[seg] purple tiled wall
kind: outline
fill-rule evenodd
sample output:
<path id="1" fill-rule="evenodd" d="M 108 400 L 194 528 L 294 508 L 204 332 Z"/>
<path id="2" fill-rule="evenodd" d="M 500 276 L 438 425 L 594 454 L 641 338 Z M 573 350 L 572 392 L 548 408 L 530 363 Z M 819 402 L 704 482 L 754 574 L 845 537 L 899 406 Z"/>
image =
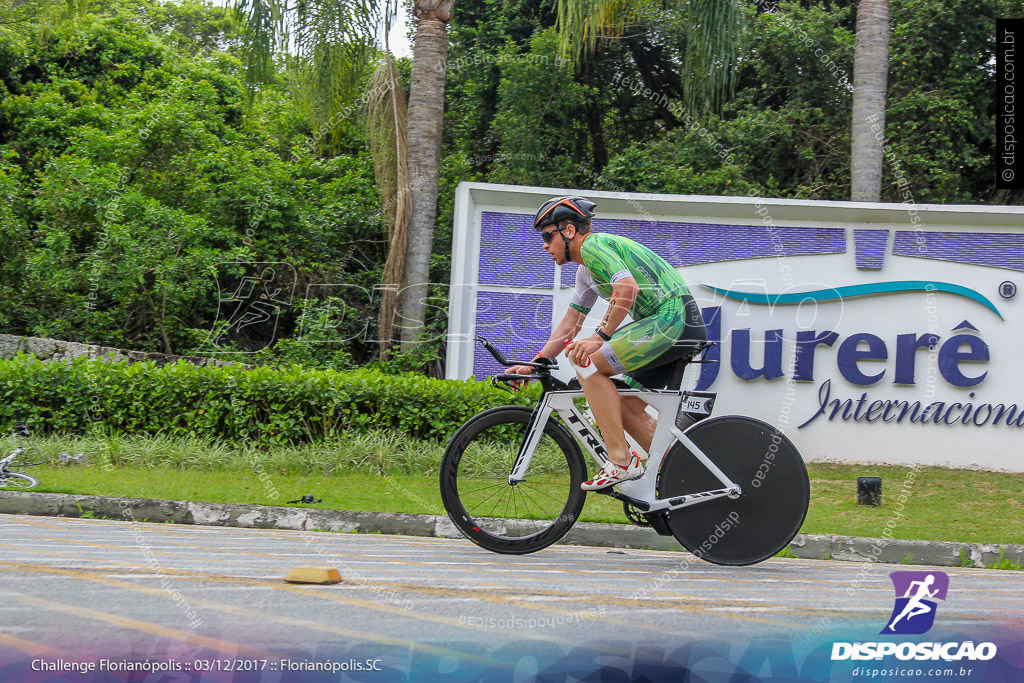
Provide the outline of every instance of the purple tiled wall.
<path id="1" fill-rule="evenodd" d="M 761 225 L 727 225 L 608 219 L 595 220 L 595 230 L 624 236 L 648 246 L 675 267 L 731 260 L 812 254 L 844 253 L 846 249 L 845 231 L 841 228 L 818 228 L 770 227 Z M 514 286 L 550 286 L 554 275 L 554 265 L 533 228 L 531 216 L 507 213 L 483 212 L 479 283 Z M 570 288 L 575 280 L 575 263 L 562 269 L 561 286 Z"/>
<path id="2" fill-rule="evenodd" d="M 888 240 L 889 231 L 882 229 L 854 229 L 854 236 L 857 268 L 879 269 L 883 267 L 885 253 Z"/>
<path id="3" fill-rule="evenodd" d="M 843 253 L 846 249 L 845 230 L 841 228 L 816 228 L 770 227 L 761 225 L 730 225 L 627 220 L 599 220 L 594 223 L 597 230 L 621 235 L 640 242 L 660 255 L 675 267 L 732 260 L 813 254 Z"/>
<path id="4" fill-rule="evenodd" d="M 552 287 L 555 264 L 543 248 L 543 242 L 532 226 L 532 216 L 489 212 L 482 213 L 479 281 L 481 285 L 501 285 L 525 287 Z"/>
<path id="5" fill-rule="evenodd" d="M 897 231 L 894 238 L 892 254 L 896 255 L 916 257 L 1019 270 L 1024 270 L 1024 235 L 1018 234 L 991 233 L 947 232 Z"/>
<path id="6" fill-rule="evenodd" d="M 552 297 L 543 295 L 477 291 L 476 333 L 489 339 L 511 360 L 531 360 L 549 338 L 551 331 Z M 501 367 L 481 345 L 474 344 L 474 377 L 481 379 L 501 371 Z"/>

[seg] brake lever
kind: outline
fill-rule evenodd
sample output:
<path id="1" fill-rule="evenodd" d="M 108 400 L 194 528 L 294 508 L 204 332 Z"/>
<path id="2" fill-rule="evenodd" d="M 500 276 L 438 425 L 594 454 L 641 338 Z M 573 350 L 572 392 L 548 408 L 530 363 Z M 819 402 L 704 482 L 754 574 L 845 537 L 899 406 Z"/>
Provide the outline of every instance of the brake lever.
<path id="1" fill-rule="evenodd" d="M 499 381 L 497 377 L 492 377 L 492 385 L 497 388 L 508 392 L 509 393 L 514 395 L 516 392 L 509 386 L 503 382 Z"/>
<path id="2" fill-rule="evenodd" d="M 514 389 L 507 385 L 508 382 L 515 381 L 523 381 L 523 389 L 529 381 L 542 379 L 541 377 L 533 374 L 527 375 L 523 375 L 516 373 L 502 373 L 491 377 L 491 382 L 494 387 L 510 392 L 509 393 L 515 394 L 522 389 Z"/>

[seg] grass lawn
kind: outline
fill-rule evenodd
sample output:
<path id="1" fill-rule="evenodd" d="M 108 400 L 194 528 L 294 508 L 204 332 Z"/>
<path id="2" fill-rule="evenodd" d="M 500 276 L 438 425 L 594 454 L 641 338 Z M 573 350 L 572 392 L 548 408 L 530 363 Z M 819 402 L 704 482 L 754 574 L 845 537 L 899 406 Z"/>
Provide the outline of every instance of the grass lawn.
<path id="1" fill-rule="evenodd" d="M 913 471 L 908 467 L 824 464 L 810 463 L 808 467 L 811 485 L 811 502 L 803 532 L 808 533 L 833 533 L 845 535 L 879 537 L 891 518 L 896 517 L 893 537 L 907 539 L 942 540 L 1012 544 L 1024 544 L 1024 475 L 933 467 L 920 468 L 913 477 L 907 478 Z M 878 507 L 856 505 L 856 480 L 858 476 L 880 476 L 882 481 L 883 504 Z M 905 493 L 905 501 L 901 517 L 896 505 Z"/>
<path id="2" fill-rule="evenodd" d="M 825 464 L 808 464 L 812 500 L 802 533 L 880 537 L 891 519 L 896 521 L 892 531 L 895 538 L 990 543 L 1024 544 L 1024 475 L 938 468 L 920 468 L 912 478 L 910 467 Z M 264 482 L 249 468 L 202 470 L 135 464 L 106 468 L 93 465 L 43 465 L 27 469 L 43 482 L 34 490 L 66 493 L 271 505 L 275 506 L 310 492 L 324 502 L 306 507 L 410 513 L 445 514 L 439 496 L 435 465 L 428 475 L 403 473 L 396 468 L 374 471 L 364 467 L 338 468 L 328 473 L 297 473 L 267 469 Z M 584 510 L 583 521 L 625 522 L 620 503 L 603 496 L 590 495 Z M 878 507 L 856 505 L 856 477 L 881 476 L 883 480 L 883 504 Z M 906 494 L 902 512 L 896 508 L 900 494 Z"/>

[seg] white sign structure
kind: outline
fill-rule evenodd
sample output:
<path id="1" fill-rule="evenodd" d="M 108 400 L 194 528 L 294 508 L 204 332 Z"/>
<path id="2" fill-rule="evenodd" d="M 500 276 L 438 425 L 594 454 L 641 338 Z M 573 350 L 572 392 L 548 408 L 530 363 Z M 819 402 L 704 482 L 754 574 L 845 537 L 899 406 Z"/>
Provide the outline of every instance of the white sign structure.
<path id="1" fill-rule="evenodd" d="M 484 378 L 499 368 L 473 337 L 483 334 L 514 359 L 531 360 L 567 308 L 577 266 L 555 267 L 531 224 L 536 207 L 552 195 L 577 194 L 597 202 L 594 230 L 624 235 L 645 244 L 681 270 L 703 312 L 711 338 L 718 340 L 711 363 L 692 367 L 687 386 L 718 392 L 715 414 L 748 414 L 780 427 L 809 460 L 954 466 L 1024 472 L 1024 292 L 1024 207 L 882 204 L 622 193 L 462 183 L 457 190 L 449 323 L 447 378 Z M 589 336 L 604 310 L 594 309 L 582 333 Z"/>

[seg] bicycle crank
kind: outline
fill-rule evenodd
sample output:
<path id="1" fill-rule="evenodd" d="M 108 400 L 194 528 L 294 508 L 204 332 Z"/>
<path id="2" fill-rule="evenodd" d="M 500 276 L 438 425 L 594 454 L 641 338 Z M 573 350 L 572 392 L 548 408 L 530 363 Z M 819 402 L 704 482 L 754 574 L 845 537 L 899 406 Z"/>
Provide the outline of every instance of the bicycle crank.
<path id="1" fill-rule="evenodd" d="M 651 527 L 651 524 L 642 510 L 627 501 L 623 501 L 623 506 L 624 514 L 631 523 L 637 526 L 646 528 Z"/>

